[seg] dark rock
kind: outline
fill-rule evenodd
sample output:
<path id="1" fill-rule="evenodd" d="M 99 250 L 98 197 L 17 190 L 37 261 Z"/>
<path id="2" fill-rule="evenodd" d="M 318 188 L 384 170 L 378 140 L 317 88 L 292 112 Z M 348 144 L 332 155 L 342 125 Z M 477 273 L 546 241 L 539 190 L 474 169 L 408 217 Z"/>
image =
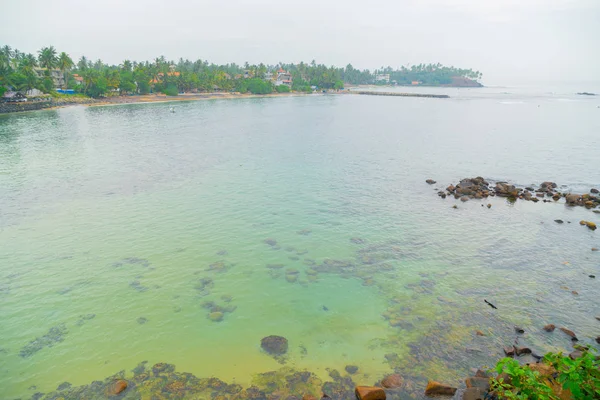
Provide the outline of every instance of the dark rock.
<path id="1" fill-rule="evenodd" d="M 563 224 L 564 222 L 564 221 L 560 219 L 557 219 L 553 221 L 559 224 Z"/>
<path id="2" fill-rule="evenodd" d="M 350 374 L 355 374 L 358 370 L 359 369 L 358 366 L 352 365 L 348 365 L 345 367 L 345 371 Z"/>
<path id="3" fill-rule="evenodd" d="M 454 185 L 451 185 L 446 188 L 446 189 L 449 193 L 453 193 L 456 189 Z"/>
<path id="4" fill-rule="evenodd" d="M 573 331 L 570 330 L 564 327 L 562 327 L 559 329 L 570 337 L 572 341 L 578 341 L 578 339 Z"/>
<path id="5" fill-rule="evenodd" d="M 589 275 L 589 278 L 595 278 L 595 275 Z"/>
<path id="6" fill-rule="evenodd" d="M 553 332 L 555 329 L 555 325 L 553 324 L 548 324 L 543 327 L 543 329 L 547 332 Z"/>
<path id="7" fill-rule="evenodd" d="M 381 385 L 385 388 L 396 388 L 401 387 L 403 383 L 403 379 L 401 375 L 397 374 L 387 375 L 381 382 Z"/>
<path id="8" fill-rule="evenodd" d="M 592 193 L 596 194 L 600 193 L 600 191 L 597 189 L 593 188 L 589 191 Z"/>
<path id="9" fill-rule="evenodd" d="M 434 381 L 429 381 L 425 390 L 425 396 L 436 395 L 450 395 L 450 396 L 454 395 L 457 390 L 457 388 L 442 384 L 438 382 Z"/>
<path id="10" fill-rule="evenodd" d="M 285 337 L 273 335 L 266 337 L 261 340 L 261 346 L 267 353 L 275 355 L 281 355 L 286 353 L 288 349 L 288 341 Z"/>
<path id="11" fill-rule="evenodd" d="M 597 343 L 599 343 L 600 345 L 600 336 L 597 336 L 599 337 L 595 337 L 597 338 L 595 339 Z"/>
<path id="12" fill-rule="evenodd" d="M 386 395 L 383 389 L 377 387 L 365 386 L 357 386 L 355 389 L 356 398 L 359 400 L 386 400 Z"/>
<path id="13" fill-rule="evenodd" d="M 504 348 L 504 351 L 505 355 L 511 357 L 515 355 L 515 350 L 514 346 L 508 346 Z"/>
<path id="14" fill-rule="evenodd" d="M 532 352 L 533 351 L 529 348 L 524 346 L 516 346 L 515 349 L 515 351 L 518 357 L 519 356 L 525 354 L 531 354 Z"/>
<path id="15" fill-rule="evenodd" d="M 492 207 L 492 204 L 488 203 L 487 206 L 488 209 Z"/>
<path id="16" fill-rule="evenodd" d="M 525 331 L 523 331 L 525 330 L 517 326 L 514 327 L 516 333 L 523 334 L 524 334 Z"/>
<path id="17" fill-rule="evenodd" d="M 438 183 L 437 182 L 431 179 L 427 179 L 426 182 L 427 183 L 431 185 L 432 184 Z"/>
<path id="18" fill-rule="evenodd" d="M 475 377 L 485 378 L 489 378 L 490 377 L 488 373 L 487 372 L 480 369 L 478 369 L 475 374 Z"/>
<path id="19" fill-rule="evenodd" d="M 140 324 L 145 324 L 148 320 L 148 319 L 144 317 L 141 317 L 137 319 L 137 323 Z"/>

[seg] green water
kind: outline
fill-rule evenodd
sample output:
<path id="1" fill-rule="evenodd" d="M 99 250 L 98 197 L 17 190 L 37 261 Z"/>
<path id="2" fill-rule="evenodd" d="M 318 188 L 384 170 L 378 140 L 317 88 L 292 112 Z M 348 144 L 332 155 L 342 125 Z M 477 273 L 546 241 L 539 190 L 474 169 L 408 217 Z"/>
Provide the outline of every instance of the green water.
<path id="1" fill-rule="evenodd" d="M 582 219 L 600 222 L 600 214 L 562 204 L 507 203 L 502 199 L 461 204 L 438 198 L 434 191 L 469 175 L 506 180 L 525 185 L 551 179 L 565 186 L 563 190 L 585 191 L 600 185 L 598 156 L 600 119 L 595 103 L 567 97 L 514 95 L 519 101 L 507 101 L 497 92 L 474 96 L 467 92 L 448 100 L 336 96 L 210 101 L 178 103 L 174 114 L 165 103 L 89 108 L 80 107 L 0 117 L 0 390 L 2 398 L 30 397 L 36 392 L 51 392 L 64 381 L 80 386 L 132 368 L 142 361 L 173 363 L 178 370 L 246 386 L 257 382 L 257 374 L 287 368 L 310 371 L 326 382 L 332 368 L 344 373 L 346 364 L 360 367 L 353 382 L 369 385 L 393 370 L 414 378 L 418 390 L 426 377 L 458 384 L 471 368 L 494 363 L 514 337 L 513 324 L 527 329 L 523 341 L 540 352 L 572 348 L 566 337 L 539 333 L 545 323 L 569 326 L 588 345 L 598 333 L 600 281 L 587 276 L 600 273 L 599 235 L 577 224 Z M 287 337 L 290 351 L 281 359 L 261 351 L 260 339 L 273 334 Z M 226 310 L 221 322 L 210 321 L 208 301 Z M 432 177 L 440 183 L 431 187 L 423 181 Z M 555 224 L 557 217 L 574 223 Z M 494 311 L 482 299 L 498 305 Z"/>

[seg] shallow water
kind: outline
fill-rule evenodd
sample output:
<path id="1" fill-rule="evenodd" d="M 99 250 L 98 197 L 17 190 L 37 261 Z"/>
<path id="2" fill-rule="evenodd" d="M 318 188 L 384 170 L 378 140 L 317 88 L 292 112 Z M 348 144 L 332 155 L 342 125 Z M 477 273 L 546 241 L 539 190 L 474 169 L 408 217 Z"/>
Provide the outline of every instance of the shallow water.
<path id="1" fill-rule="evenodd" d="M 551 180 L 577 192 L 599 186 L 600 112 L 597 99 L 564 94 L 516 92 L 507 100 L 504 89 L 459 91 L 450 99 L 424 99 L 359 96 L 327 96 L 178 102 L 172 114 L 166 104 L 78 107 L 0 117 L 0 387 L 2 398 L 29 397 L 36 392 L 49 392 L 65 381 L 78 386 L 136 367 L 141 361 L 173 363 L 178 370 L 248 386 L 257 382 L 257 374 L 284 368 L 311 371 L 325 382 L 332 368 L 344 373 L 346 364 L 360 367 L 353 381 L 368 384 L 395 370 L 418 380 L 427 377 L 458 384 L 471 368 L 492 364 L 515 338 L 513 324 L 527 330 L 521 342 L 543 351 L 572 348 L 565 335 L 539 333 L 546 323 L 569 326 L 588 345 L 598 333 L 600 282 L 600 258 L 598 233 L 577 224 L 582 219 L 600 222 L 600 214 L 558 203 L 509 203 L 499 198 L 458 204 L 454 199 L 439 199 L 433 190 L 473 175 L 525 185 Z M 271 334 L 285 336 L 289 342 L 289 353 L 278 359 L 260 350 L 260 339 Z M 225 311 L 219 323 L 208 319 L 210 311 Z M 496 311 L 485 305 L 484 298 L 498 306 Z M 426 185 L 426 178 L 436 178 L 438 185 Z M 559 225 L 552 221 L 559 218 L 573 223 Z"/>

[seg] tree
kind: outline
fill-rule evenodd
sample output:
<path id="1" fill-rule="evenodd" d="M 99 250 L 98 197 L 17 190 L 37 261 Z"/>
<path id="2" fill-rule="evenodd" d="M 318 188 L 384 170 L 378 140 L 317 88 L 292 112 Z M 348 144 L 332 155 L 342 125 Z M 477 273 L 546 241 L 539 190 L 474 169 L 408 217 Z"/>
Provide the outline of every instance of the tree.
<path id="1" fill-rule="evenodd" d="M 60 70 L 62 71 L 64 79 L 64 89 L 68 88 L 67 87 L 67 71 L 71 69 L 72 68 L 74 64 L 72 60 L 67 53 L 63 52 L 61 52 L 58 58 L 58 62 L 57 64 Z"/>
<path id="2" fill-rule="evenodd" d="M 88 67 L 88 61 L 86 57 L 84 56 L 82 56 L 78 62 L 77 65 L 77 69 L 81 72 L 85 71 Z"/>
<path id="3" fill-rule="evenodd" d="M 58 58 L 57 60 L 56 49 L 52 46 L 48 47 L 43 47 L 39 52 L 38 60 L 39 58 L 39 64 L 42 68 L 46 68 L 46 75 L 49 76 L 50 74 L 50 70 L 54 68 L 57 64 Z"/>

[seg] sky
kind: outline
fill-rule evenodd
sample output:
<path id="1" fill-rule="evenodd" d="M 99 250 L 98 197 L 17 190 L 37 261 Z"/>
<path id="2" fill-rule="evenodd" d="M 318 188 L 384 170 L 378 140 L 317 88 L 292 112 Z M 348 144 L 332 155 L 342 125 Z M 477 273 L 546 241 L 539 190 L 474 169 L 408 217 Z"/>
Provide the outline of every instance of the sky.
<path id="1" fill-rule="evenodd" d="M 532 81 L 549 82 L 596 82 L 600 80 L 600 0 L 391 0 L 387 1 L 325 0 L 304 0 L 300 2 L 261 0 L 199 0 L 156 1 L 152 0 L 0 0 L 0 45 L 7 44 L 22 51 L 36 53 L 41 47 L 51 45 L 70 54 L 75 61 L 83 55 L 94 60 L 99 58 L 109 64 L 119 64 L 125 59 L 143 61 L 163 55 L 170 60 L 199 58 L 220 64 L 231 62 L 272 64 L 315 60 L 328 65 L 344 66 L 350 63 L 355 67 L 373 69 L 383 66 L 399 67 L 403 65 L 435 62 L 482 71 L 484 84 L 508 84 Z"/>

